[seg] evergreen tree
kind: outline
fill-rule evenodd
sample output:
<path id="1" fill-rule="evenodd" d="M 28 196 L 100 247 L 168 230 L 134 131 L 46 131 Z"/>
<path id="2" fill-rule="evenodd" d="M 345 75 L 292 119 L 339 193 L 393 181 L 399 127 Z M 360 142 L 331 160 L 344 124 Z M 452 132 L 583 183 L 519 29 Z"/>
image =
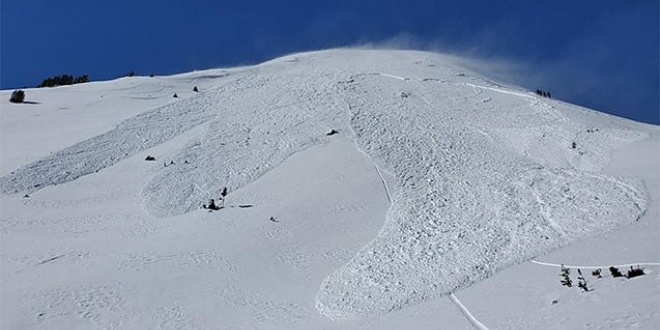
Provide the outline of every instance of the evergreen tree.
<path id="1" fill-rule="evenodd" d="M 74 78 L 72 75 L 64 74 L 63 75 L 59 75 L 47 78 L 42 81 L 37 87 L 51 87 L 67 85 L 75 84 L 80 83 L 84 83 L 89 81 L 88 75 L 84 75 Z"/>
<path id="2" fill-rule="evenodd" d="M 631 266 L 626 276 L 627 278 L 631 278 L 644 275 L 646 273 L 644 273 L 643 269 L 638 266 L 636 267 L 638 268 L 634 268 Z"/>
<path id="3" fill-rule="evenodd" d="M 572 281 L 570 278 L 570 269 L 565 267 L 564 266 L 562 263 L 561 267 L 561 271 L 560 276 L 562 277 L 561 281 L 560 281 L 563 286 L 572 287 Z"/>
<path id="4" fill-rule="evenodd" d="M 88 75 L 81 75 L 83 76 L 76 77 L 73 82 L 73 84 L 84 83 L 89 82 L 89 80 Z"/>
<path id="5" fill-rule="evenodd" d="M 10 97 L 10 102 L 15 103 L 23 103 L 25 98 L 25 94 L 23 90 L 16 90 L 14 91 L 13 91 Z"/>
<path id="6" fill-rule="evenodd" d="M 618 268 L 611 266 L 609 269 L 611 273 L 612 277 L 617 278 L 617 277 L 621 277 L 625 276 L 618 270 Z"/>
<path id="7" fill-rule="evenodd" d="M 590 291 L 588 288 L 587 283 L 582 274 L 580 269 L 578 269 L 578 275 L 579 273 L 578 280 L 578 287 L 582 289 L 582 290 L 586 292 Z"/>

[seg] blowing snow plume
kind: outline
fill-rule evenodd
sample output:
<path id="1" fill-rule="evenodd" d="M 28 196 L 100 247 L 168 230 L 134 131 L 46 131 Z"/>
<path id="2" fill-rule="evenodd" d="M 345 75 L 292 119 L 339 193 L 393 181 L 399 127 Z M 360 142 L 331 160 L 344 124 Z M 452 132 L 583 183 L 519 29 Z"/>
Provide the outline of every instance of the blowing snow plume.
<path id="1" fill-rule="evenodd" d="M 346 319 L 387 312 L 465 287 L 504 268 L 586 236 L 592 236 L 632 222 L 645 211 L 647 202 L 643 187 L 638 181 L 602 174 L 610 151 L 647 136 L 615 118 L 546 98 L 518 88 L 496 84 L 457 65 L 451 57 L 412 51 L 365 51 L 337 50 L 293 55 L 237 71 L 216 88 L 131 118 L 112 130 L 62 150 L 0 178 L 2 195 L 38 190 L 49 185 L 63 183 L 97 171 L 198 127 L 204 132 L 190 139 L 186 146 L 168 157 L 177 160 L 177 165 L 160 168 L 143 189 L 144 208 L 154 216 L 165 217 L 192 212 L 228 184 L 233 191 L 252 182 L 296 152 L 327 142 L 326 132 L 333 128 L 345 134 L 382 169 L 393 175 L 392 204 L 380 233 L 349 262 L 326 278 L 318 292 L 316 306 L 321 313 L 333 319 Z"/>

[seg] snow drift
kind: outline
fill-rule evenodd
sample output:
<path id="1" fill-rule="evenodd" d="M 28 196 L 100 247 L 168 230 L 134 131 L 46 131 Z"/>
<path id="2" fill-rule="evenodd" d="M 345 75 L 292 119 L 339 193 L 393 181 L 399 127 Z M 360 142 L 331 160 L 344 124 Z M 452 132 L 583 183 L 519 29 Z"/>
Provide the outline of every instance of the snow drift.
<path id="1" fill-rule="evenodd" d="M 584 237 L 595 235 L 633 222 L 647 209 L 646 192 L 639 181 L 605 175 L 602 171 L 612 150 L 645 138 L 648 134 L 612 117 L 539 96 L 519 88 L 495 83 L 461 66 L 456 58 L 420 52 L 338 50 L 294 55 L 235 71 L 223 78 L 222 83 L 195 96 L 142 113 L 117 125 L 114 129 L 67 147 L 0 178 L 1 195 L 30 192 L 52 185 L 65 183 L 107 168 L 139 152 L 175 138 L 192 129 L 201 128 L 205 133 L 190 139 L 183 148 L 157 161 L 174 162 L 179 166 L 163 166 L 142 190 L 144 209 L 154 217 L 168 217 L 192 212 L 210 198 L 217 198 L 224 185 L 232 192 L 256 180 L 291 156 L 309 147 L 328 143 L 325 134 L 333 128 L 346 135 L 385 172 L 395 177 L 388 187 L 392 203 L 380 233 L 345 265 L 328 276 L 318 290 L 316 308 L 331 319 L 347 319 L 387 312 L 463 288 L 502 269 Z"/>

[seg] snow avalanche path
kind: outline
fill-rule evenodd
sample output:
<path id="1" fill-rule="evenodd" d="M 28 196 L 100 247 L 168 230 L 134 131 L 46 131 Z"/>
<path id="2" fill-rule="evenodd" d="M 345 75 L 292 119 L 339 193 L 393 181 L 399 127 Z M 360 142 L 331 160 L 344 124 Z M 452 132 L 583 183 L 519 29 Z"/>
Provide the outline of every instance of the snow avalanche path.
<path id="1" fill-rule="evenodd" d="M 67 147 L 44 158 L 20 168 L 0 178 L 0 194 L 5 195 L 26 191 L 31 192 L 52 185 L 62 184 L 99 171 L 142 151 L 168 141 L 189 130 L 210 120 L 216 116 L 216 112 L 226 95 L 231 91 L 255 87 L 247 83 L 252 83 L 254 79 L 246 80 L 240 76 L 215 90 L 151 110 L 126 120 L 110 131 Z"/>
<path id="2" fill-rule="evenodd" d="M 351 121 L 359 146 L 397 180 L 392 205 L 383 228 L 376 238 L 365 246 L 351 262 L 328 277 L 317 294 L 317 309 L 332 319 L 349 319 L 388 312 L 466 287 L 500 270 L 561 246 L 579 238 L 608 231 L 638 218 L 646 208 L 646 198 L 643 186 L 638 182 L 599 174 L 612 148 L 643 137 L 640 133 L 606 127 L 598 129 L 599 138 L 579 137 L 590 128 L 569 121 L 562 113 L 530 96 L 521 97 L 518 93 L 504 93 L 492 87 L 484 88 L 432 80 L 392 79 L 391 75 L 357 75 L 347 87 Z M 566 136 L 579 142 L 579 150 L 574 150 Z M 547 155 L 542 153 L 548 150 L 559 150 Z"/>
<path id="3" fill-rule="evenodd" d="M 146 209 L 152 214 L 161 217 L 186 213 L 200 208 L 201 203 L 213 198 L 219 199 L 222 188 L 226 186 L 231 192 L 252 182 L 280 164 L 290 156 L 311 146 L 326 143 L 325 134 L 334 128 L 345 127 L 344 113 L 336 91 L 336 79 L 323 73 L 313 74 L 316 79 L 312 83 L 296 69 L 293 73 L 267 77 L 254 88 L 230 91 L 231 97 L 223 100 L 222 108 L 213 119 L 207 123 L 204 136 L 175 153 L 171 158 L 180 165 L 163 168 L 144 189 L 143 194 Z"/>

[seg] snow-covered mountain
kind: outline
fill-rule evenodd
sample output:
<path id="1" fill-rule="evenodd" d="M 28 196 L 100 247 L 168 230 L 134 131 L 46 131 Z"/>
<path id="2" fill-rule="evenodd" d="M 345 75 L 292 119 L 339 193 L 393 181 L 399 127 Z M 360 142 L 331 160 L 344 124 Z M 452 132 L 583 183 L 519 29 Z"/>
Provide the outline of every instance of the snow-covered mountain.
<path id="1" fill-rule="evenodd" d="M 448 328 L 512 329 L 597 328 L 655 328 L 660 325 L 660 246 L 660 217 L 658 211 L 660 129 L 547 98 L 519 87 L 497 83 L 472 70 L 468 60 L 424 52 L 371 50 L 331 50 L 291 55 L 255 66 L 201 71 L 166 77 L 136 77 L 48 89 L 26 89 L 28 104 L 9 104 L 9 91 L 0 92 L 2 152 L 0 174 L 2 251 L 2 327 L 9 329 L 129 328 L 134 329 L 427 329 Z M 591 292 L 560 286 L 558 265 L 564 263 L 583 270 Z M 631 279 L 611 278 L 607 266 L 643 266 L 647 275 Z M 200 207 L 212 198 L 218 200 L 224 186 L 230 191 L 222 209 L 211 213 Z M 591 268 L 603 268 L 603 279 L 591 276 Z"/>

